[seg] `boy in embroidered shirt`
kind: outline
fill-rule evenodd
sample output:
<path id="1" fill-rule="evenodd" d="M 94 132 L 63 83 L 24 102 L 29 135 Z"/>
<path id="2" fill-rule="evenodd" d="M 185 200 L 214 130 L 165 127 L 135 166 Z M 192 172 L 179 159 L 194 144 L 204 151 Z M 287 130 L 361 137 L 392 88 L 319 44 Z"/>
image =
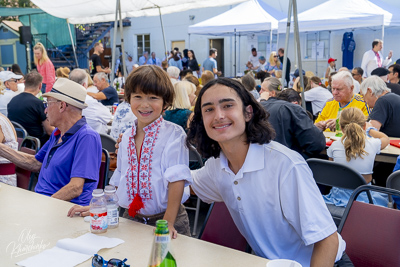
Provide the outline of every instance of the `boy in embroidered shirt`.
<path id="1" fill-rule="evenodd" d="M 335 261 L 340 261 L 346 244 L 339 234 L 312 176 L 311 171 L 301 155 L 272 140 L 275 133 L 267 119 L 268 117 L 264 110 L 239 82 L 224 77 L 210 82 L 202 88 L 196 103 L 194 115 L 189 128 L 187 143 L 195 146 L 204 158 L 209 158 L 203 168 L 192 172 L 193 182 L 192 187 L 196 194 L 205 202 L 225 202 L 228 209 L 236 225 L 257 255 L 271 259 L 282 258 L 296 260 L 304 266 L 333 266 Z"/>
<path id="2" fill-rule="evenodd" d="M 185 144 L 186 134 L 180 126 L 164 120 L 160 114 L 173 103 L 174 96 L 174 90 L 167 73 L 157 66 L 149 65 L 143 65 L 131 72 L 126 82 L 125 89 L 125 99 L 131 106 L 132 111 L 137 118 L 132 128 L 126 130 L 119 145 L 117 167 L 109 183 L 116 186 L 120 206 L 127 209 L 122 217 L 153 225 L 159 219 L 164 219 L 168 221 L 168 227 L 174 239 L 178 233 L 190 236 L 189 221 L 186 211 L 182 204 L 186 200 L 187 196 L 182 197 L 185 186 L 191 183 L 191 174 L 188 166 L 189 160 L 189 153 Z M 74 207 L 69 211 L 68 216 L 73 216 L 75 212 L 84 211 L 84 208 Z"/>

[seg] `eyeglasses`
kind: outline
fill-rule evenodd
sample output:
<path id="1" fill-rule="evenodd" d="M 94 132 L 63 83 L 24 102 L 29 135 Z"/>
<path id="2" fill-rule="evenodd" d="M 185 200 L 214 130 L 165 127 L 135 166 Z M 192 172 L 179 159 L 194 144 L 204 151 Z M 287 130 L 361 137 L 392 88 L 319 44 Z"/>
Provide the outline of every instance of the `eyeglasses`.
<path id="1" fill-rule="evenodd" d="M 92 267 L 129 267 L 131 266 L 125 263 L 127 260 L 126 258 L 122 261 L 118 259 L 113 258 L 108 261 L 105 261 L 100 255 L 96 254 L 95 254 L 92 259 Z"/>
<path id="2" fill-rule="evenodd" d="M 277 58 L 279 56 L 276 55 L 273 57 Z"/>
<path id="3" fill-rule="evenodd" d="M 9 79 L 11 80 L 7 80 L 7 82 L 15 82 L 15 83 L 19 81 L 20 80 L 13 79 Z"/>
<path id="4" fill-rule="evenodd" d="M 357 75 L 361 75 L 357 73 L 351 73 L 351 74 L 353 77 Z"/>
<path id="5" fill-rule="evenodd" d="M 45 109 L 48 108 L 49 104 L 49 103 L 62 102 L 59 100 L 55 101 L 43 101 L 43 104 Z"/>

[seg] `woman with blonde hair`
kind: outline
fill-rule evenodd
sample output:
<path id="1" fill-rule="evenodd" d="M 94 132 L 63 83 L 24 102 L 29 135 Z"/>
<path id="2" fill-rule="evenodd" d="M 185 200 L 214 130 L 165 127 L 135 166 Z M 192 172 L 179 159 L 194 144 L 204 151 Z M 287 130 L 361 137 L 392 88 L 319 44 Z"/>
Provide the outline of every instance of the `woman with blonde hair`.
<path id="1" fill-rule="evenodd" d="M 274 77 L 275 77 L 275 71 L 277 70 L 281 70 L 282 68 L 281 64 L 279 60 L 279 58 L 276 52 L 277 51 L 272 51 L 270 55 L 268 63 L 265 66 L 265 71 L 269 73 Z"/>
<path id="2" fill-rule="evenodd" d="M 176 124 L 181 126 L 186 132 L 187 129 L 187 123 L 192 111 L 190 111 L 191 105 L 188 93 L 188 87 L 194 97 L 195 86 L 191 83 L 187 81 L 183 81 L 175 83 L 174 87 L 175 97 L 172 106 L 166 110 L 164 116 L 163 114 L 164 119 L 172 122 Z"/>
<path id="3" fill-rule="evenodd" d="M 201 85 L 204 86 L 209 82 L 215 79 L 215 78 L 214 74 L 210 71 L 207 70 L 203 72 L 200 79 L 201 81 Z"/>
<path id="4" fill-rule="evenodd" d="M 195 85 L 196 89 L 195 92 L 196 97 L 202 88 L 202 85 L 200 83 L 198 78 L 197 78 L 193 75 L 186 75 L 184 79 L 183 80 L 183 81 L 187 81 L 190 82 Z"/>
<path id="5" fill-rule="evenodd" d="M 328 148 L 327 153 L 329 160 L 343 164 L 352 168 L 361 174 L 368 185 L 372 180 L 372 176 L 375 158 L 376 154 L 380 153 L 381 149 L 385 148 L 389 143 L 389 139 L 384 133 L 380 132 L 369 123 L 367 123 L 363 112 L 357 108 L 347 108 L 342 111 L 339 120 L 339 124 L 342 131 L 343 135 L 340 141 L 336 141 Z M 332 205 L 343 207 L 347 205 L 349 199 L 353 191 L 352 190 L 333 187 L 328 195 L 323 196 L 326 203 Z M 383 206 L 387 206 L 388 200 L 387 198 L 378 193 L 371 193 L 375 204 Z M 356 201 L 369 202 L 367 196 L 363 192 Z"/>
<path id="6" fill-rule="evenodd" d="M 47 52 L 45 48 L 42 43 L 38 42 L 34 47 L 33 49 L 34 53 L 34 62 L 37 67 L 37 71 L 42 75 L 43 79 L 42 86 L 42 90 L 41 88 L 42 93 L 48 92 L 52 89 L 53 85 L 55 82 L 55 69 L 53 64 L 49 58 L 48 57 Z"/>
<path id="7" fill-rule="evenodd" d="M 322 82 L 320 78 L 316 76 L 312 76 L 310 80 L 307 87 L 310 87 L 310 89 L 305 91 L 304 93 L 304 97 L 306 102 L 311 102 L 312 110 L 313 115 L 317 116 L 318 113 L 321 112 L 327 100 L 333 98 L 333 97 L 332 93 L 328 90 Z"/>

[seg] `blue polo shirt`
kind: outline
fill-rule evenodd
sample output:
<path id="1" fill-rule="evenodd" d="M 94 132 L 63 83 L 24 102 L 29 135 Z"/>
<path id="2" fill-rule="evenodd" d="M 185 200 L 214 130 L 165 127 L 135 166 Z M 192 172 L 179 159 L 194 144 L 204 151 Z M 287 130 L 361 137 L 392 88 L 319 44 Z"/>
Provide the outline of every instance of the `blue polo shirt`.
<path id="1" fill-rule="evenodd" d="M 214 58 L 210 58 L 210 57 L 206 59 L 203 63 L 204 70 L 208 70 L 212 72 L 213 72 L 213 68 L 217 69 L 217 62 Z"/>
<path id="2" fill-rule="evenodd" d="M 86 122 L 86 119 L 83 117 L 73 125 L 64 135 L 61 142 L 57 143 L 62 133 L 56 128 L 52 133 L 49 140 L 34 157 L 42 164 L 37 184 L 34 190 L 38 193 L 50 196 L 57 192 L 63 187 L 69 183 L 71 178 L 76 177 L 85 179 L 83 190 L 80 196 L 70 201 L 79 205 L 89 205 L 92 195 L 92 191 L 97 188 L 101 158 L 101 143 L 99 134 L 92 129 Z"/>

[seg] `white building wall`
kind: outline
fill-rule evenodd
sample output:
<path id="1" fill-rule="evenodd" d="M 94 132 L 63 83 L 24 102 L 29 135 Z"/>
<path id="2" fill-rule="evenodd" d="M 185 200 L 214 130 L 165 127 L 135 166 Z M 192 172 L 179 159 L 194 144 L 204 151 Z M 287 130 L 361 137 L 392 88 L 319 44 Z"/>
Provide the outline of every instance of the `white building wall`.
<path id="1" fill-rule="evenodd" d="M 224 38 L 225 54 L 225 76 L 235 76 L 234 65 L 234 37 L 223 37 L 196 35 L 188 35 L 188 27 L 229 10 L 233 6 L 224 6 L 226 7 L 195 9 L 172 14 L 164 15 L 163 20 L 167 45 L 167 49 L 171 50 L 171 45 L 172 41 L 176 41 L 185 40 L 186 48 L 194 50 L 197 59 L 200 64 L 208 57 L 209 45 L 208 47 L 209 39 Z M 150 34 L 151 44 L 151 50 L 155 52 L 161 60 L 164 56 L 164 45 L 160 21 L 160 17 L 143 17 L 141 18 L 131 18 L 132 27 L 124 27 L 125 51 L 133 55 L 134 59 L 138 59 L 137 50 L 137 45 L 136 34 Z M 371 49 L 371 44 L 374 39 L 382 37 L 381 28 L 376 29 L 355 29 L 353 32 L 356 45 L 356 49 L 354 55 L 354 66 L 360 66 L 364 52 Z M 329 55 L 326 55 L 326 59 L 318 62 L 318 76 L 323 78 L 327 65 L 327 59 L 329 56 L 338 59 L 337 64 L 338 68 L 342 66 L 342 53 L 341 48 L 343 33 L 351 30 L 331 31 L 330 48 Z M 400 49 L 398 45 L 400 38 L 400 29 L 392 28 L 385 29 L 384 48 L 384 55 L 387 56 L 389 50 L 393 50 L 393 60 L 400 58 Z M 237 38 L 237 66 L 236 73 L 244 72 L 246 63 L 250 54 L 247 44 L 247 36 L 241 36 L 239 45 L 239 38 Z M 312 71 L 316 73 L 317 68 L 315 60 L 305 58 L 306 33 L 300 33 L 300 43 L 303 65 L 303 69 Z M 298 11 L 301 12 L 321 3 L 325 1 L 317 0 L 298 0 Z M 287 15 L 288 0 L 275 1 L 269 0 L 263 0 L 268 4 L 281 11 Z M 297 66 L 296 64 L 293 34 L 291 34 L 289 41 L 288 57 L 292 60 L 292 66 L 291 71 L 293 72 Z M 285 41 L 285 34 L 280 33 L 277 48 L 284 47 Z M 385 0 L 383 1 L 400 8 L 400 1 L 396 0 Z M 120 44 L 119 30 L 116 44 Z M 194 16 L 194 20 L 190 20 L 189 16 Z M 267 58 L 270 56 L 264 54 Z"/>

